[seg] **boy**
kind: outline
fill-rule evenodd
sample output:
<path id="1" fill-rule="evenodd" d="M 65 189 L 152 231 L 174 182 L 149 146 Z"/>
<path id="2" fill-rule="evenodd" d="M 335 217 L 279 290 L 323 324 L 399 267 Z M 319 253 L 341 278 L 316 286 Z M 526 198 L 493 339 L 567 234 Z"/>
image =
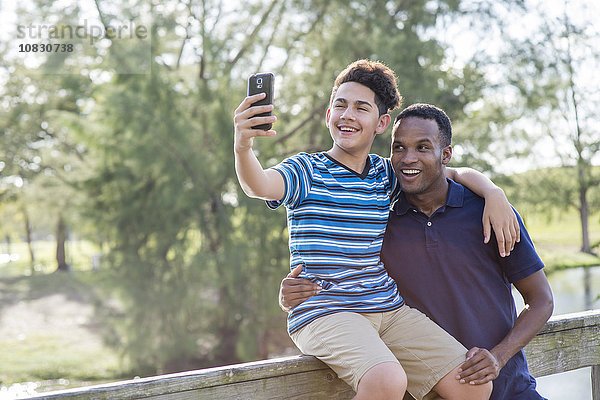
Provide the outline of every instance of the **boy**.
<path id="1" fill-rule="evenodd" d="M 271 209 L 283 204 L 287 207 L 292 268 L 304 264 L 302 276 L 321 285 L 322 291 L 289 312 L 288 331 L 293 341 L 303 353 L 313 355 L 325 362 L 356 391 L 356 399 L 381 399 L 402 398 L 406 388 L 416 399 L 435 398 L 436 394 L 448 399 L 488 399 L 492 388 L 491 384 L 473 386 L 460 384 L 455 378 L 459 366 L 465 359 L 466 349 L 421 313 L 406 306 L 393 281 L 387 274 L 379 256 L 391 202 L 399 190 L 389 159 L 369 154 L 375 135 L 384 133 L 390 123 L 389 111 L 399 106 L 401 100 L 393 71 L 377 61 L 359 60 L 349 65 L 336 79 L 325 119 L 334 143 L 330 151 L 313 154 L 301 153 L 284 161 L 276 167 L 264 170 L 252 150 L 253 137 L 276 135 L 273 130 L 263 131 L 250 128 L 256 125 L 275 122 L 277 117 L 253 117 L 259 113 L 273 110 L 272 106 L 249 106 L 265 95 L 248 96 L 235 111 L 235 135 L 234 148 L 236 172 L 246 195 L 267 200 Z M 480 174 L 469 171 L 460 174 L 449 169 L 449 177 L 498 200 L 497 188 Z"/>

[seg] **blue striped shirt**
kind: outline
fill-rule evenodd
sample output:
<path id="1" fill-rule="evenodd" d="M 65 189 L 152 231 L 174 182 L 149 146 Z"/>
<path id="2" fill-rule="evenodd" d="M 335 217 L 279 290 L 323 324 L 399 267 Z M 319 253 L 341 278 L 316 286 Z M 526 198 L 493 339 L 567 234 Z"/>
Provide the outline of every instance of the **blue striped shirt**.
<path id="1" fill-rule="evenodd" d="M 404 302 L 398 292 L 395 281 L 389 277 L 379 257 L 390 209 L 390 199 L 397 195 L 398 185 L 390 161 L 377 155 L 369 155 L 365 169 L 361 175 L 350 170 L 324 153 L 309 154 L 301 153 L 285 160 L 273 168 L 282 174 L 285 184 L 285 192 L 283 200 L 267 202 L 268 207 L 275 209 L 282 204 L 286 206 L 288 217 L 289 244 L 292 269 L 300 264 L 305 266 L 300 276 L 322 285 L 323 291 L 292 309 L 288 317 L 288 332 L 293 333 L 320 317 L 338 312 L 382 312 L 399 308 Z"/>

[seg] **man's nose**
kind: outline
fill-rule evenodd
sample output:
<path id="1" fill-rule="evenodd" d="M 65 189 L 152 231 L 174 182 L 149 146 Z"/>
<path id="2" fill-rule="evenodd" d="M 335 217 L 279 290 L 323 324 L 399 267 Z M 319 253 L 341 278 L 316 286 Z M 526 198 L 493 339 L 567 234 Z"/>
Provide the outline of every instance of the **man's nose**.
<path id="1" fill-rule="evenodd" d="M 404 153 L 402 159 L 402 163 L 407 164 L 416 163 L 418 160 L 418 155 L 416 150 L 412 149 L 407 149 Z"/>

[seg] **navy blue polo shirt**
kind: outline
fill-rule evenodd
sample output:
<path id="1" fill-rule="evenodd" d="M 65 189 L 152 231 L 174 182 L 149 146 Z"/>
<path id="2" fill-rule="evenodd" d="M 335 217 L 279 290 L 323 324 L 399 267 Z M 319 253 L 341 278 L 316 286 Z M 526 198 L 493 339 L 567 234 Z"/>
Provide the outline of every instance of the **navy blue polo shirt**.
<path id="1" fill-rule="evenodd" d="M 402 192 L 390 215 L 382 249 L 382 258 L 390 276 L 396 280 L 399 291 L 409 305 L 422 311 L 458 340 L 468 349 L 475 347 L 491 349 L 502 340 L 513 326 L 517 315 L 510 284 L 529 276 L 544 267 L 517 212 L 521 233 L 521 240 L 507 258 L 500 257 L 495 237 L 487 244 L 483 244 L 483 233 L 482 220 L 484 200 L 460 184 L 449 180 L 449 191 L 446 204 L 429 217 L 408 203 Z M 543 399 L 535 390 L 535 381 L 528 371 L 524 354 L 521 350 L 503 368 L 498 378 L 494 381 L 493 400 L 520 400 Z"/>

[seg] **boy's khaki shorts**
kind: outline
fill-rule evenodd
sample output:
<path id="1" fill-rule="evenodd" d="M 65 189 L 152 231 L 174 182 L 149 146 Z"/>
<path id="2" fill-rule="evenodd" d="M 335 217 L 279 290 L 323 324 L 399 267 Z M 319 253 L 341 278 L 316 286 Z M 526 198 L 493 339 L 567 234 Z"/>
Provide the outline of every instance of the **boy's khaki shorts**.
<path id="1" fill-rule="evenodd" d="M 418 400 L 426 397 L 438 381 L 464 361 L 467 349 L 421 312 L 405 305 L 396 310 L 380 313 L 363 313 L 341 312 L 319 318 L 291 335 L 292 340 L 304 354 L 316 356 L 336 372 L 338 376 L 356 390 L 361 377 L 371 368 L 383 362 L 399 362 L 407 374 L 408 380 L 408 392 Z"/>

